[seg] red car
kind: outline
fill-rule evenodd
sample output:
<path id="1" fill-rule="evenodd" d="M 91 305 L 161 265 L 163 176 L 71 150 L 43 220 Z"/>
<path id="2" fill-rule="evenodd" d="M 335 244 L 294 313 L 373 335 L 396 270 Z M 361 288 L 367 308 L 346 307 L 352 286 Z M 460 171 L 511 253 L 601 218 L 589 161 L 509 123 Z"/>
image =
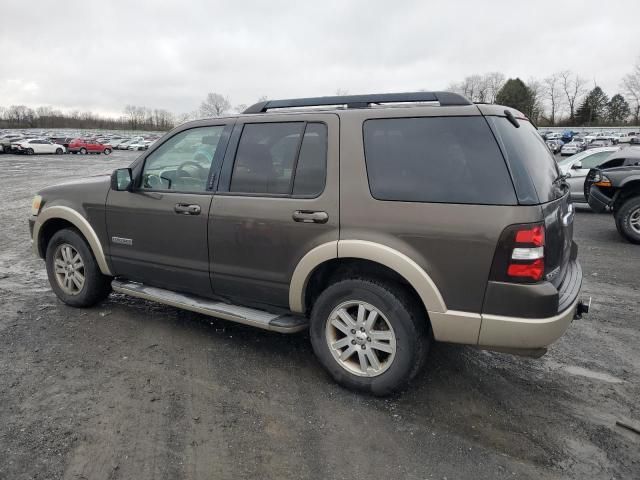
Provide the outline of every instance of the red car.
<path id="1" fill-rule="evenodd" d="M 68 151 L 75 154 L 76 153 L 85 154 L 92 153 L 109 155 L 113 150 L 112 146 L 108 144 L 103 144 L 98 142 L 94 139 L 88 139 L 76 138 L 71 141 L 68 146 Z"/>

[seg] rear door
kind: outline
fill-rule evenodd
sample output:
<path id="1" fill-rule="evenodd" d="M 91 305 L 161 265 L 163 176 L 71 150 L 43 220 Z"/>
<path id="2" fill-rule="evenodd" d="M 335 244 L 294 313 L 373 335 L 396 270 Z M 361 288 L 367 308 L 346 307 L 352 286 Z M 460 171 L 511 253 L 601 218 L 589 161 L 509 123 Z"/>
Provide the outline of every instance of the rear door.
<path id="1" fill-rule="evenodd" d="M 288 308 L 289 284 L 294 270 L 301 258 L 311 250 L 322 244 L 338 240 L 339 232 L 338 187 L 338 152 L 339 118 L 336 114 L 306 113 L 287 115 L 242 117 L 235 126 L 222 170 L 219 187 L 214 197 L 209 222 L 209 243 L 212 254 L 211 270 L 214 293 L 247 304 L 272 305 Z"/>

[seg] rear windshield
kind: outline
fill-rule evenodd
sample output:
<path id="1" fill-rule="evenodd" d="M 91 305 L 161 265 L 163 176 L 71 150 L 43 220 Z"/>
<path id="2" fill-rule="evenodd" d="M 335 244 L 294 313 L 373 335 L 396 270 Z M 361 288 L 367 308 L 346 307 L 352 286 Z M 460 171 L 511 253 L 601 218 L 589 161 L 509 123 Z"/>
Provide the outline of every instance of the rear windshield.
<path id="1" fill-rule="evenodd" d="M 376 199 L 397 201 L 502 205 L 515 205 L 517 201 L 511 179 L 503 157 L 484 117 L 436 117 L 373 119 L 365 121 L 363 128 L 366 165 L 371 194 Z"/>
<path id="2" fill-rule="evenodd" d="M 534 204 L 552 201 L 562 196 L 565 192 L 556 180 L 560 174 L 555 159 L 534 127 L 526 120 L 518 120 L 521 127 L 517 128 L 504 117 L 486 117 L 489 122 L 504 153 L 511 170 L 519 202 L 523 204 Z"/>

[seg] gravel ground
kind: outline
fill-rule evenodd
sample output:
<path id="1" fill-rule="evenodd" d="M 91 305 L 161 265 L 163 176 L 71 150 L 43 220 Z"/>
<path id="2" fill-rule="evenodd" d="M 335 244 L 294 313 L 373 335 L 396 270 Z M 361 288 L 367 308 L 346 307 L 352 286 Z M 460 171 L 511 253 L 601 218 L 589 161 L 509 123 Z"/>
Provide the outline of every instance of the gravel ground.
<path id="1" fill-rule="evenodd" d="M 640 427 L 640 304 L 640 248 L 619 238 L 611 216 L 578 209 L 575 225 L 585 277 L 583 294 L 593 296 L 592 313 L 584 320 L 575 322 L 542 359 L 526 359 L 441 343 L 431 350 L 427 368 L 406 393 L 382 400 L 352 393 L 333 384 L 313 356 L 307 335 L 278 335 L 119 295 L 90 310 L 80 310 L 61 305 L 48 287 L 43 262 L 32 255 L 26 221 L 32 196 L 40 187 L 72 178 L 104 172 L 131 162 L 134 152 L 116 152 L 110 156 L 0 156 L 0 198 L 4 206 L 0 214 L 0 438 L 0 479 L 177 479 L 181 478 L 330 479 L 383 478 L 413 479 L 448 478 L 623 479 L 640 478 L 640 435 L 616 426 L 616 419 Z"/>

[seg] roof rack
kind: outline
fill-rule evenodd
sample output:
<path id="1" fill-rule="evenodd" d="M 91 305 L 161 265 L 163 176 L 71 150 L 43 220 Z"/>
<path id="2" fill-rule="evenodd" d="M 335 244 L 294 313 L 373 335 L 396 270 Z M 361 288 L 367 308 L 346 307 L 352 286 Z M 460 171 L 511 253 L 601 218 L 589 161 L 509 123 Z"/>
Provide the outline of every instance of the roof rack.
<path id="1" fill-rule="evenodd" d="M 438 102 L 442 106 L 449 106 L 472 105 L 472 102 L 463 96 L 452 92 L 409 92 L 405 93 L 371 94 L 363 95 L 330 96 L 324 97 L 272 100 L 257 103 L 247 108 L 243 113 L 248 114 L 264 113 L 272 109 L 278 109 L 304 107 L 346 105 L 347 108 L 366 108 L 372 104 L 401 103 L 430 102 Z"/>

